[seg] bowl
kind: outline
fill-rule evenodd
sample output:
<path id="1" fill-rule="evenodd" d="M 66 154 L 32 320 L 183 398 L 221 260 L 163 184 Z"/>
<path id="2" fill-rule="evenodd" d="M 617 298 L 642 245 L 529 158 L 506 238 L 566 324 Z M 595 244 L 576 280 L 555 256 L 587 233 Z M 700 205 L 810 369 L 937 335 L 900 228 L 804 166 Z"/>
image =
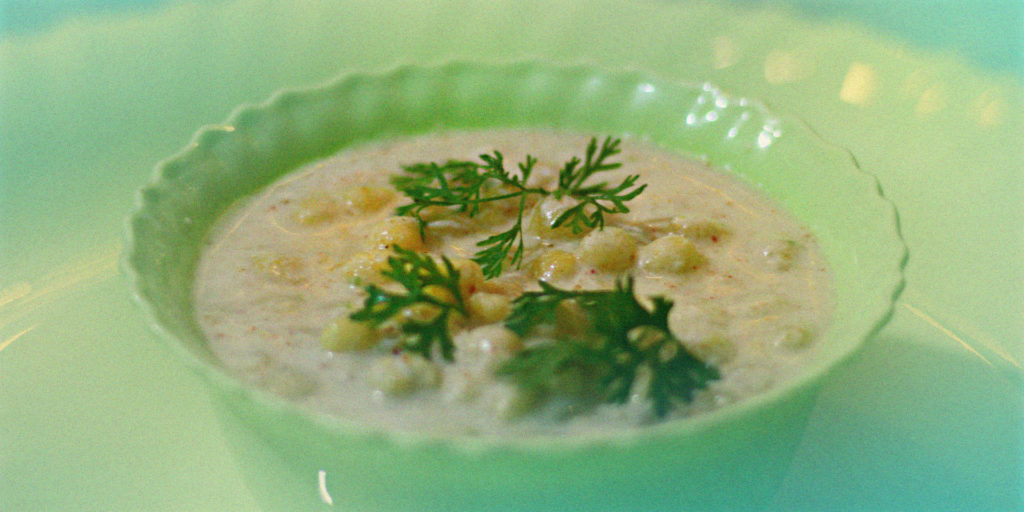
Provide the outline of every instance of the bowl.
<path id="1" fill-rule="evenodd" d="M 207 381 L 219 405 L 229 443 L 257 494 L 271 506 L 292 508 L 334 503 L 348 510 L 609 510 L 755 507 L 772 496 L 796 447 L 819 386 L 889 319 L 902 285 L 906 252 L 893 205 L 883 195 L 876 179 L 860 170 L 849 152 L 824 142 L 799 120 L 773 113 L 756 101 L 729 96 L 708 84 L 679 82 L 641 71 L 535 63 L 488 64 L 462 62 L 429 67 L 404 66 L 379 74 L 349 74 L 323 86 L 279 92 L 262 105 L 240 107 L 222 124 L 203 128 L 183 151 L 158 165 L 153 180 L 138 193 L 135 210 L 128 221 L 123 266 L 136 298 L 160 338 Z M 239 382 L 215 360 L 194 318 L 191 295 L 194 272 L 205 235 L 229 206 L 304 164 L 371 141 L 450 129 L 468 129 L 536 127 L 633 136 L 704 161 L 745 181 L 787 209 L 816 235 L 834 276 L 836 307 L 820 351 L 804 373 L 764 394 L 700 416 L 603 437 L 502 439 L 454 438 L 379 430 L 312 413 Z"/>

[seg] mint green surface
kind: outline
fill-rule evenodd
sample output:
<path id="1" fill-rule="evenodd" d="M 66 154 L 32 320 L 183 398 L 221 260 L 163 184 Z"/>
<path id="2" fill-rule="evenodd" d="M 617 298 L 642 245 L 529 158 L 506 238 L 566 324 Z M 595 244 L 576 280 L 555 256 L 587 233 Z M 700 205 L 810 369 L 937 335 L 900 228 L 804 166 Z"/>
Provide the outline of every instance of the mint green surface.
<path id="1" fill-rule="evenodd" d="M 876 179 L 857 169 L 849 152 L 823 142 L 800 121 L 770 112 L 757 102 L 726 96 L 708 84 L 685 84 L 646 73 L 610 71 L 589 66 L 564 67 L 535 62 L 495 65 L 458 62 L 435 67 L 403 66 L 383 74 L 351 74 L 320 88 L 283 91 L 261 106 L 239 109 L 224 124 L 204 129 L 183 152 L 160 165 L 152 182 L 144 187 L 130 220 L 123 269 L 158 333 L 214 386 L 214 390 L 254 433 L 231 441 L 256 444 L 261 434 L 296 470 L 261 475 L 268 487 L 280 487 L 295 474 L 325 474 L 325 492 L 341 506 L 359 510 L 521 509 L 526 510 L 620 510 L 631 505 L 626 496 L 643 495 L 648 508 L 759 506 L 774 496 L 821 383 L 891 317 L 894 297 L 902 290 L 906 252 L 893 205 L 880 195 Z M 197 325 L 191 299 L 194 271 L 208 231 L 229 205 L 308 163 L 370 140 L 434 131 L 531 126 L 597 133 L 628 134 L 734 172 L 786 208 L 814 231 L 832 271 L 836 302 L 830 326 L 818 342 L 821 347 L 804 372 L 766 394 L 690 420 L 612 436 L 525 439 L 439 438 L 411 433 L 383 432 L 311 415 L 234 380 L 215 360 Z M 300 509 L 318 505 L 319 496 L 309 493 L 306 502 L 291 502 Z M 254 465 L 242 454 L 241 465 Z"/>
<path id="2" fill-rule="evenodd" d="M 897 204 L 910 253 L 906 288 L 892 322 L 823 389 L 772 503 L 778 509 L 1014 510 L 1024 507 L 1022 335 L 1024 331 L 1024 93 L 1019 78 L 982 72 L 955 55 L 927 54 L 897 39 L 833 21 L 804 21 L 792 14 L 704 3 L 536 2 L 353 2 L 313 5 L 249 0 L 202 5 L 182 5 L 75 21 L 0 41 L 0 510 L 252 510 L 267 501 L 268 488 L 259 476 L 287 466 L 264 450 L 231 444 L 230 425 L 217 419 L 205 386 L 150 333 L 116 268 L 123 220 L 156 162 L 180 150 L 200 125 L 220 122 L 240 103 L 260 101 L 279 88 L 318 84 L 345 71 L 382 70 L 401 62 L 431 63 L 456 58 L 508 61 L 532 58 L 647 69 L 665 77 L 716 83 L 731 94 L 762 99 L 774 110 L 800 116 L 824 138 L 850 149 Z M 281 486 L 316 491 L 317 475 L 299 475 Z M 243 466 L 236 454 L 255 449 L 263 464 Z"/>

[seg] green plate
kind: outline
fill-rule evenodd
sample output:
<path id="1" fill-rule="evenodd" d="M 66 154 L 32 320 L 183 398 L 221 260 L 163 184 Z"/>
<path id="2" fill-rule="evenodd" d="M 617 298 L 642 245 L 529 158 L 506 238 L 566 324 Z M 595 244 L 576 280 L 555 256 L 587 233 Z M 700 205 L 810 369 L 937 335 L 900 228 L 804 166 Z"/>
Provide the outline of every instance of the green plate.
<path id="1" fill-rule="evenodd" d="M 237 104 L 260 101 L 280 88 L 323 83 L 344 72 L 387 70 L 400 63 L 436 63 L 456 59 L 494 62 L 530 59 L 644 70 L 665 79 L 715 83 L 734 96 L 760 98 L 776 111 L 796 114 L 824 138 L 851 150 L 897 205 L 910 254 L 906 287 L 891 322 L 822 389 L 768 508 L 775 509 L 1019 510 L 1024 507 L 1024 370 L 1024 286 L 1024 194 L 1022 190 L 1024 95 L 1020 78 L 979 71 L 955 54 L 924 53 L 908 42 L 836 20 L 806 20 L 793 12 L 712 2 L 519 1 L 393 2 L 385 9 L 370 1 L 316 4 L 237 0 L 202 5 L 193 3 L 76 19 L 38 32 L 5 36 L 0 43 L 0 476 L 0 508 L 7 510 L 254 510 L 272 493 L 318 500 L 318 473 L 304 473 L 255 443 L 235 444 L 232 423 L 219 421 L 204 385 L 152 336 L 117 270 L 123 221 L 156 162 L 181 149 L 198 126 L 223 120 Z M 991 47 L 1003 47 L 1014 38 L 957 9 L 957 16 L 926 26 L 979 27 Z M 291 474 L 270 487 L 259 482 L 275 474 Z"/>

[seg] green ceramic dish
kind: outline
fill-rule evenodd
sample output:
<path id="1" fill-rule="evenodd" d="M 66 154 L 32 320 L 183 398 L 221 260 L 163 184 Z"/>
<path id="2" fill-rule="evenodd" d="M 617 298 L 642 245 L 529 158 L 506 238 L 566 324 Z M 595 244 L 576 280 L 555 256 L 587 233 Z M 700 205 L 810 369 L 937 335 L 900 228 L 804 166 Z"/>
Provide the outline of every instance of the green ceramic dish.
<path id="1" fill-rule="evenodd" d="M 642 73 L 528 63 L 501 65 L 457 63 L 434 67 L 402 67 L 381 75 L 349 75 L 323 87 L 279 93 L 263 105 L 240 108 L 222 125 L 204 128 L 184 151 L 159 165 L 154 180 L 139 193 L 137 208 L 129 222 L 124 266 L 138 300 L 163 338 L 209 381 L 231 419 L 252 435 L 251 443 L 266 443 L 288 463 L 321 476 L 320 498 L 359 510 L 544 509 L 630 509 L 639 502 L 652 509 L 697 505 L 755 505 L 775 486 L 773 469 L 788 462 L 820 382 L 886 322 L 901 288 L 906 253 L 893 206 L 882 196 L 876 179 L 860 171 L 848 152 L 824 143 L 799 121 L 772 113 L 756 102 L 728 97 L 710 85 L 683 84 Z M 612 437 L 502 441 L 474 439 L 442 439 L 416 434 L 377 431 L 313 414 L 241 384 L 223 371 L 211 354 L 193 316 L 191 297 L 193 273 L 204 235 L 226 207 L 304 164 L 367 141 L 436 130 L 531 126 L 639 136 L 741 176 L 802 220 L 817 235 L 834 274 L 837 308 L 819 356 L 806 373 L 764 395 L 712 413 Z"/>

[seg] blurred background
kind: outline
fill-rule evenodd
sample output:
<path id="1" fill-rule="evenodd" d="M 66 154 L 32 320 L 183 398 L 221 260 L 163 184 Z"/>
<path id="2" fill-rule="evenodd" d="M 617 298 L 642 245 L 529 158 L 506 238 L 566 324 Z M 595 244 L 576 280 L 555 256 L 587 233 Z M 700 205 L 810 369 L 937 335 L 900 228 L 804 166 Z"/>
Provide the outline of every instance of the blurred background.
<path id="1" fill-rule="evenodd" d="M 223 425 L 201 382 L 154 337 L 132 303 L 118 267 L 124 220 L 156 163 L 182 149 L 201 125 L 221 122 L 237 105 L 261 101 L 280 88 L 315 85 L 347 71 L 378 71 L 404 62 L 431 63 L 454 59 L 497 61 L 535 59 L 648 69 L 674 79 L 713 82 L 733 94 L 761 99 L 778 111 L 798 115 L 827 140 L 849 149 L 896 203 L 910 252 L 906 288 L 891 323 L 823 391 L 771 508 L 779 510 L 1024 510 L 1024 154 L 1024 0 L 703 0 L 699 1 L 533 0 L 346 0 L 342 1 L 254 0 L 0 0 L 0 510 L 255 510 L 294 500 L 325 506 L 314 493 L 316 475 L 297 474 L 268 456 L 256 467 L 240 463 L 238 437 Z"/>
<path id="2" fill-rule="evenodd" d="M 954 52 L 989 70 L 1024 74 L 1024 0 L 905 0 L 896 2 L 883 0 L 726 0 L 733 4 L 744 7 L 770 6 L 790 8 L 809 18 L 852 21 L 874 30 L 891 34 L 922 48 Z M 0 29 L 4 35 L 27 34 L 51 28 L 70 18 L 105 16 L 156 8 L 171 3 L 176 0 L 4 0 L 0 5 Z"/>

